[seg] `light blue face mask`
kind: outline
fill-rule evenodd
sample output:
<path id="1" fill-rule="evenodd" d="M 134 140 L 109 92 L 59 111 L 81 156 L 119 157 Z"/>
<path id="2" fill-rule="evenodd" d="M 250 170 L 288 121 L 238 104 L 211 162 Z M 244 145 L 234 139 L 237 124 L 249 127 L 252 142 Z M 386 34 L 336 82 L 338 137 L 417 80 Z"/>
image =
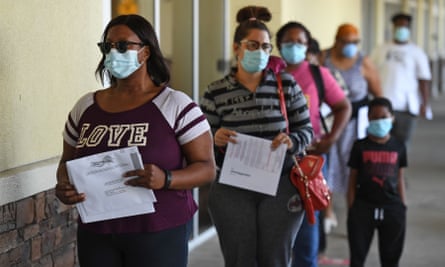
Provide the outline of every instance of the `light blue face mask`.
<path id="1" fill-rule="evenodd" d="M 253 73 L 261 71 L 265 69 L 268 63 L 269 58 L 269 54 L 265 52 L 261 49 L 259 49 L 252 51 L 245 49 L 243 58 L 241 61 L 241 65 L 244 70 L 250 73 Z"/>
<path id="2" fill-rule="evenodd" d="M 343 47 L 342 52 L 343 56 L 348 57 L 346 58 L 351 58 L 355 56 L 357 54 L 358 50 L 358 46 L 356 44 L 350 43 Z"/>
<path id="3" fill-rule="evenodd" d="M 112 48 L 110 52 L 106 55 L 104 63 L 105 68 L 115 77 L 119 79 L 125 79 L 137 70 L 141 65 L 138 60 L 138 54 L 142 49 L 138 51 L 134 50 L 128 50 L 123 53 L 118 52 L 115 48 Z"/>
<path id="4" fill-rule="evenodd" d="M 372 135 L 381 138 L 387 135 L 390 131 L 392 127 L 392 118 L 383 118 L 385 119 L 381 119 L 373 120 L 369 121 L 369 125 L 367 129 L 367 132 Z"/>
<path id="5" fill-rule="evenodd" d="M 394 32 L 394 38 L 396 41 L 404 43 L 405 42 L 409 41 L 410 37 L 410 29 L 407 27 L 403 27 L 397 27 Z"/>
<path id="6" fill-rule="evenodd" d="M 302 62 L 306 57 L 307 46 L 297 43 L 282 43 L 281 45 L 281 49 L 280 51 L 283 58 L 287 63 L 292 64 L 298 64 Z"/>

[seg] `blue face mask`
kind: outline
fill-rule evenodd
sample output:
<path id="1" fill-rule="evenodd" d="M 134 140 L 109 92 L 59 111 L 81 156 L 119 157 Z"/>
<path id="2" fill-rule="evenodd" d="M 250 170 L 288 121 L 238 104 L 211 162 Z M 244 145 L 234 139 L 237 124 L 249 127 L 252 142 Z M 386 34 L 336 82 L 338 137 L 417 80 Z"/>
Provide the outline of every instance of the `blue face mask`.
<path id="1" fill-rule="evenodd" d="M 298 64 L 302 62 L 306 57 L 307 46 L 301 44 L 295 43 L 282 43 L 281 45 L 281 49 L 280 51 L 283 58 L 287 63 L 292 64 Z"/>
<path id="2" fill-rule="evenodd" d="M 383 118 L 385 119 L 381 119 L 373 120 L 369 121 L 369 125 L 367 129 L 367 132 L 371 135 L 381 138 L 386 136 L 390 131 L 392 127 L 392 118 Z"/>
<path id="3" fill-rule="evenodd" d="M 245 49 L 243 58 L 241 61 L 241 65 L 245 71 L 250 72 L 248 73 L 253 73 L 261 71 L 265 69 L 268 63 L 269 58 L 269 54 L 265 52 L 261 49 L 259 49 L 252 51 Z"/>
<path id="4" fill-rule="evenodd" d="M 141 65 L 138 60 L 138 55 L 139 51 L 133 50 L 128 50 L 123 53 L 118 52 L 115 48 L 112 48 L 110 52 L 106 55 L 104 63 L 105 68 L 115 77 L 119 79 L 125 79 L 137 70 Z"/>
<path id="5" fill-rule="evenodd" d="M 410 29 L 407 27 L 397 27 L 394 32 L 394 38 L 396 41 L 404 43 L 405 42 L 409 41 L 410 37 Z"/>
<path id="6" fill-rule="evenodd" d="M 355 56 L 357 54 L 358 50 L 358 46 L 356 44 L 350 43 L 343 47 L 342 52 L 343 56 L 348 57 L 346 58 L 351 58 Z"/>

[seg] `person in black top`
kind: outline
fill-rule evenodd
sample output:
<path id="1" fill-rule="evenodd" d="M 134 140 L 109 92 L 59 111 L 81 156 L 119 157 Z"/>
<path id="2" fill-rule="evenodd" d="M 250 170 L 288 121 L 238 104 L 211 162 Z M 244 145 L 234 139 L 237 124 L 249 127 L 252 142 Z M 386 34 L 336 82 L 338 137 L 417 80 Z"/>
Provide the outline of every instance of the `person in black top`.
<path id="1" fill-rule="evenodd" d="M 350 254 L 350 267 L 363 266 L 372 241 L 375 229 L 377 229 L 379 240 L 378 244 L 381 266 L 388 267 L 398 266 L 403 249 L 406 225 L 406 208 L 405 193 L 404 170 L 407 165 L 407 155 L 404 143 L 391 136 L 390 132 L 394 118 L 392 104 L 387 98 L 377 97 L 370 102 L 368 111 L 369 125 L 367 129 L 367 137 L 356 141 L 353 146 L 348 164 L 351 170 L 347 195 L 348 207 L 347 229 Z"/>

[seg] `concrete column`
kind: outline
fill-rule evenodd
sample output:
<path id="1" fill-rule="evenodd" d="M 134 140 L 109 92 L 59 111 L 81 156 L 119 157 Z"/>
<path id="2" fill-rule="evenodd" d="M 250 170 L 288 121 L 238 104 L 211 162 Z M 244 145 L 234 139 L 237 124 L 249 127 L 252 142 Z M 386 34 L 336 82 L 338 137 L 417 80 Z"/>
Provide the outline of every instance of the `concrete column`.
<path id="1" fill-rule="evenodd" d="M 438 42 L 439 64 L 439 79 L 438 92 L 443 93 L 445 86 L 445 31 L 445 0 L 438 0 L 438 27 L 437 31 L 438 35 Z"/>
<path id="2" fill-rule="evenodd" d="M 410 12 L 410 0 L 403 0 L 402 3 L 402 11 L 409 14 Z"/>
<path id="3" fill-rule="evenodd" d="M 188 0 L 186 1 L 171 1 L 172 17 L 170 17 L 170 22 L 173 25 L 180 25 L 180 27 L 176 26 L 172 26 L 171 44 L 172 52 L 172 63 L 171 68 L 172 80 L 171 84 L 173 88 L 183 91 L 192 97 L 193 87 L 193 20 L 191 19 L 193 15 L 193 7 L 192 0 Z M 161 22 L 161 29 L 162 27 L 162 20 Z"/>
<path id="4" fill-rule="evenodd" d="M 374 21 L 376 25 L 375 26 L 375 42 L 373 45 L 374 47 L 384 42 L 385 25 L 386 21 L 384 14 L 384 7 L 385 1 L 383 0 L 376 0 L 375 3 L 375 16 Z"/>
<path id="5" fill-rule="evenodd" d="M 436 4 L 436 0 L 429 0 L 428 3 L 428 17 L 429 21 L 428 34 L 428 46 L 427 50 L 429 55 L 432 60 L 436 60 L 438 55 L 438 36 L 439 34 L 437 30 L 437 25 L 436 23 L 438 19 L 438 13 Z"/>
<path id="6" fill-rule="evenodd" d="M 424 37 L 423 33 L 425 16 L 424 15 L 424 11 L 425 5 L 424 7 L 425 0 L 417 0 L 416 9 L 416 22 L 415 20 L 417 32 L 416 37 L 415 43 L 421 47 L 424 48 Z"/>
<path id="7" fill-rule="evenodd" d="M 154 29 L 156 33 L 158 40 L 161 46 L 161 33 L 160 26 L 161 28 L 160 17 L 160 0 L 154 0 L 153 3 L 153 11 L 152 9 L 153 17 L 153 23 Z"/>
<path id="8" fill-rule="evenodd" d="M 437 31 L 438 35 L 438 40 L 439 54 L 441 58 L 445 58 L 445 0 L 438 0 L 438 27 Z"/>

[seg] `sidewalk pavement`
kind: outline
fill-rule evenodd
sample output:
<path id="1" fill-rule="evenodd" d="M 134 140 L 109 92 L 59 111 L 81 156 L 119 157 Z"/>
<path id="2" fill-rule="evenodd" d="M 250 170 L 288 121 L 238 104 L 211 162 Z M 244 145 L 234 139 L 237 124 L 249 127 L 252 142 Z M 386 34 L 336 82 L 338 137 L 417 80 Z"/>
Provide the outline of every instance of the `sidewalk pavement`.
<path id="1" fill-rule="evenodd" d="M 408 167 L 406 171 L 408 212 L 405 246 L 400 265 L 404 267 L 441 267 L 445 266 L 444 240 L 445 236 L 445 102 L 445 96 L 441 95 L 432 101 L 432 106 L 434 117 L 433 121 L 419 120 L 408 156 Z M 343 261 L 348 259 L 348 248 L 346 236 L 346 219 L 345 198 L 341 196 L 334 196 L 334 205 L 339 225 L 328 235 L 326 256 L 328 260 L 318 265 L 321 267 L 347 266 Z M 216 234 L 214 236 L 190 252 L 189 267 L 223 267 L 224 265 Z M 377 242 L 379 242 L 376 234 L 366 262 L 366 267 L 380 266 L 378 257 Z"/>

